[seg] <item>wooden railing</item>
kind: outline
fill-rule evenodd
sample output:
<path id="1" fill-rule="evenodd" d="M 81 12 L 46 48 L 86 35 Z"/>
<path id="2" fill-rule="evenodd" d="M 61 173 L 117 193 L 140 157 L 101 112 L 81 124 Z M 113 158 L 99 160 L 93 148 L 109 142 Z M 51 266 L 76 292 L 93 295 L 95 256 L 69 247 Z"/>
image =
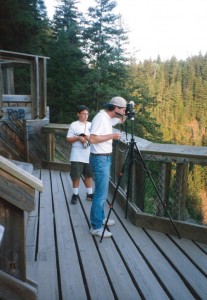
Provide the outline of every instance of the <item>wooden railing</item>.
<path id="1" fill-rule="evenodd" d="M 207 212 L 203 210 L 203 220 L 197 218 L 196 213 L 191 215 L 192 211 L 198 211 L 197 202 L 194 207 L 193 201 L 190 203 L 191 211 L 188 210 L 189 204 L 189 199 L 188 192 L 191 179 L 191 171 L 193 167 L 198 166 L 201 168 L 206 168 L 207 160 L 207 147 L 199 147 L 176 145 L 169 145 L 152 143 L 146 140 L 134 137 L 138 149 L 134 148 L 132 168 L 130 171 L 130 181 L 128 180 L 129 160 L 126 163 L 126 170 L 120 185 L 120 190 L 126 199 L 127 191 L 129 195 L 129 203 L 135 207 L 136 211 L 161 218 L 167 217 L 166 210 L 168 211 L 174 220 L 183 221 L 193 224 L 204 225 L 207 223 Z M 61 162 L 68 165 L 69 159 L 70 145 L 66 143 L 65 139 L 69 125 L 49 124 L 43 127 L 43 132 L 47 134 L 48 158 L 48 162 Z M 128 142 L 123 134 L 122 141 L 114 142 L 111 173 L 111 178 L 116 186 L 119 175 L 124 163 L 125 159 L 127 145 L 131 142 L 131 135 L 127 136 Z M 142 163 L 142 158 L 149 172 L 158 191 L 158 195 Z M 204 197 L 202 205 L 206 205 Z M 160 195 L 162 202 L 159 200 Z"/>
<path id="2" fill-rule="evenodd" d="M 43 187 L 42 181 L 31 175 L 30 172 L 26 171 L 15 164 L 1 156 L 0 157 L 0 238 L 0 299 L 20 299 L 25 300 L 29 299 L 33 300 L 37 299 L 37 295 L 36 284 L 28 280 L 26 275 L 25 234 L 25 218 L 28 212 L 31 212 L 35 207 L 34 198 L 35 190 L 42 191 Z"/>
<path id="3" fill-rule="evenodd" d="M 201 174 L 205 172 L 207 163 L 207 147 L 198 147 L 177 145 L 157 144 L 155 143 L 143 144 L 143 140 L 135 137 L 137 148 L 135 148 L 130 178 L 130 183 L 128 187 L 128 174 L 123 178 L 121 186 L 123 191 L 126 192 L 130 189 L 130 201 L 134 203 L 141 211 L 162 217 L 166 216 L 166 208 L 170 213 L 174 219 L 183 221 L 196 222 L 201 225 L 207 223 L 207 212 L 205 208 L 202 212 L 202 219 L 199 220 L 199 213 L 198 202 L 195 201 L 195 207 L 192 207 L 193 203 L 191 201 L 191 212 L 188 210 L 189 206 L 187 202 L 190 197 L 189 190 L 192 185 L 193 175 L 193 170 L 195 166 L 201 170 L 194 174 Z M 115 142 L 113 155 L 112 180 L 117 183 L 117 176 L 124 159 L 126 144 L 122 142 Z M 202 203 L 203 208 L 206 204 L 207 189 L 203 178 L 202 196 L 203 195 Z M 194 209 L 194 217 L 197 210 L 197 220 L 195 220 L 191 214 Z M 153 185 L 156 184 L 157 192 Z M 152 182 L 150 177 L 152 177 Z"/>
<path id="4" fill-rule="evenodd" d="M 49 115 L 47 107 L 47 75 L 46 77 L 47 69 L 47 62 L 49 58 L 45 57 L 27 54 L 0 50 L 0 117 L 4 120 L 8 120 L 13 115 L 17 118 L 23 120 L 38 119 L 36 118 L 42 119 Z M 28 74 L 26 80 L 27 86 L 25 83 L 25 77 L 21 77 L 20 73 L 18 73 L 18 81 L 14 80 L 16 79 L 15 74 L 16 68 L 21 70 L 22 66 L 24 69 L 24 73 Z M 14 94 L 20 81 L 22 85 L 20 88 L 22 94 Z"/>
<path id="5" fill-rule="evenodd" d="M 47 137 L 47 161 L 50 162 L 59 162 L 68 163 L 69 156 L 69 151 L 70 145 L 66 143 L 66 136 L 69 126 L 70 125 L 64 124 L 55 124 L 49 123 L 43 127 L 43 132 L 46 133 Z M 61 154 L 61 150 L 62 148 L 62 152 Z"/>

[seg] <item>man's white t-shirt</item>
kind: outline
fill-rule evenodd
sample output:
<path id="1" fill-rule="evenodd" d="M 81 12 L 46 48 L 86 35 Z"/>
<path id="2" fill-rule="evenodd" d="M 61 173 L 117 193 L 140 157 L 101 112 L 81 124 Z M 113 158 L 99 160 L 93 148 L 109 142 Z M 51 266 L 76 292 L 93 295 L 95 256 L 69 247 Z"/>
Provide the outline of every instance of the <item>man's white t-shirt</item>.
<path id="1" fill-rule="evenodd" d="M 96 135 L 103 135 L 112 134 L 113 132 L 113 127 L 111 126 L 114 126 L 120 122 L 119 118 L 111 118 L 107 113 L 105 110 L 101 110 L 94 118 L 92 121 L 91 128 L 91 132 L 89 133 Z M 108 153 L 112 153 L 112 139 L 109 140 L 101 143 L 91 145 L 91 153 L 97 153 L 101 154 Z"/>
<path id="2" fill-rule="evenodd" d="M 79 141 L 77 141 L 73 143 L 72 144 L 70 156 L 70 161 L 76 161 L 85 163 L 89 163 L 90 149 L 90 147 L 85 148 L 81 142 Z M 85 134 L 85 135 L 89 136 L 90 134 L 91 123 L 89 122 L 84 123 L 79 121 L 72 122 L 69 128 L 67 133 L 67 137 L 71 137 L 78 136 L 81 134 Z"/>

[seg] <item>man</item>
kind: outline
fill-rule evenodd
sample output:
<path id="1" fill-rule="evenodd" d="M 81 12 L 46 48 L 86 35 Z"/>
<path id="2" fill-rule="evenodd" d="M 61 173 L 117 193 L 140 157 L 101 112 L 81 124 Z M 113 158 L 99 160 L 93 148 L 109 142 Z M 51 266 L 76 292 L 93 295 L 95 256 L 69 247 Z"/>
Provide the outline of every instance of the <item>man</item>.
<path id="1" fill-rule="evenodd" d="M 71 166 L 71 170 L 70 174 L 73 184 L 73 193 L 71 201 L 71 204 L 76 204 L 78 200 L 79 184 L 80 178 L 83 174 L 87 194 L 86 199 L 91 201 L 93 197 L 92 190 L 92 171 L 89 162 L 90 150 L 89 139 L 91 123 L 87 121 L 89 113 L 89 108 L 83 105 L 79 105 L 77 111 L 78 121 L 73 122 L 70 126 L 67 134 L 66 141 L 72 144 L 71 152 L 70 156 Z"/>
<path id="2" fill-rule="evenodd" d="M 95 181 L 95 188 L 91 210 L 90 215 L 91 227 L 90 231 L 92 235 L 96 235 L 101 237 L 104 229 L 103 225 L 105 224 L 106 220 L 104 212 L 104 205 L 106 201 L 108 193 L 111 160 L 112 146 L 112 141 L 120 139 L 121 135 L 119 132 L 113 133 L 112 126 L 116 125 L 118 122 L 122 122 L 124 118 L 126 107 L 126 100 L 121 97 L 113 97 L 104 107 L 105 109 L 100 111 L 94 118 L 92 121 L 90 139 L 91 148 L 90 163 L 92 168 L 93 174 Z M 109 237 L 113 234 L 105 229 L 103 237 Z M 109 226 L 115 224 L 115 221 L 109 219 L 107 225 Z"/>

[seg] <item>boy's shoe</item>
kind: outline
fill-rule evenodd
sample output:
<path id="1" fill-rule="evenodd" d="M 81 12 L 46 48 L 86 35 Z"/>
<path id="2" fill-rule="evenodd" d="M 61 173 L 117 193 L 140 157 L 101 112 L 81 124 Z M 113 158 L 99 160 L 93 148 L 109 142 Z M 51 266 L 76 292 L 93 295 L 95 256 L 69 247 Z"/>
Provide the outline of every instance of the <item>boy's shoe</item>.
<path id="1" fill-rule="evenodd" d="M 71 204 L 77 204 L 78 200 L 78 197 L 80 196 L 73 194 L 71 200 Z"/>
<path id="2" fill-rule="evenodd" d="M 91 234 L 94 235 L 101 237 L 102 237 L 103 232 L 104 228 L 103 227 L 99 229 L 95 229 L 91 228 L 90 231 Z M 103 237 L 105 238 L 113 236 L 112 235 L 112 233 L 105 229 Z"/>
<path id="3" fill-rule="evenodd" d="M 93 199 L 93 194 L 87 194 L 86 197 L 87 202 L 88 201 L 92 201 Z"/>
<path id="4" fill-rule="evenodd" d="M 111 226 L 115 225 L 115 221 L 112 219 L 108 219 L 107 226 Z M 103 221 L 103 225 L 105 225 L 107 219 L 105 218 Z"/>

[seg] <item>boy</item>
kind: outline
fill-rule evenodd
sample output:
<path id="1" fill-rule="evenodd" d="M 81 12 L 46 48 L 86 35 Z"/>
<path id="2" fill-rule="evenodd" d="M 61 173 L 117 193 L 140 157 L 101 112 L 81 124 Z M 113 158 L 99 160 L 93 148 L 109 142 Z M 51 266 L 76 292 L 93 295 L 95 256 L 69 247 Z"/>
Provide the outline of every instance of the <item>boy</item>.
<path id="1" fill-rule="evenodd" d="M 73 184 L 73 193 L 71 201 L 71 204 L 76 204 L 78 200 L 79 183 L 81 175 L 83 175 L 87 194 L 86 199 L 91 201 L 93 197 L 92 188 L 92 171 L 89 162 L 90 150 L 89 139 L 90 133 L 91 123 L 87 121 L 88 119 L 89 111 L 88 107 L 83 105 L 79 105 L 77 111 L 78 121 L 72 122 L 70 126 L 67 134 L 66 141 L 72 144 L 71 152 L 70 156 L 71 166 L 71 170 L 70 174 Z"/>

